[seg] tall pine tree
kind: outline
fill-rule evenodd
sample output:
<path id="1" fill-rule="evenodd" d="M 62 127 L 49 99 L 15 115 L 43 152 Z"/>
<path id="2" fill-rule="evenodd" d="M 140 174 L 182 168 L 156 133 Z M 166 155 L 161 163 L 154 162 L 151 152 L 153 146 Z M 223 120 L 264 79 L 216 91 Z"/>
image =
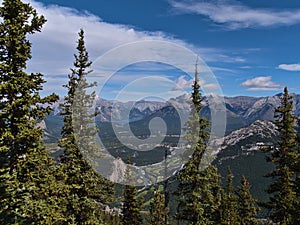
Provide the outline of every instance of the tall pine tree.
<path id="1" fill-rule="evenodd" d="M 164 211 L 166 210 L 165 205 L 165 195 L 158 187 L 156 188 L 155 188 L 153 193 L 153 197 L 151 200 L 149 214 L 150 212 L 149 219 L 149 224 L 152 225 L 165 225 L 169 223 L 165 220 L 165 214 L 169 212 Z"/>
<path id="2" fill-rule="evenodd" d="M 278 144 L 274 149 L 271 156 L 271 160 L 275 165 L 275 170 L 267 176 L 272 177 L 274 181 L 269 187 L 267 191 L 271 194 L 270 201 L 265 205 L 270 211 L 270 218 L 275 222 L 277 222 L 283 225 L 291 224 L 295 224 L 295 217 L 298 217 L 295 207 L 298 203 L 295 191 L 296 190 L 295 183 L 295 173 L 293 168 L 297 159 L 297 144 L 296 140 L 297 136 L 296 129 L 296 118 L 293 114 L 293 103 L 292 98 L 289 94 L 287 88 L 284 88 L 284 92 L 281 98 L 281 104 L 275 111 L 275 122 L 277 126 L 280 137 Z"/>
<path id="3" fill-rule="evenodd" d="M 125 173 L 125 180 L 127 184 L 126 184 L 124 188 L 123 199 L 122 211 L 121 222 L 122 225 L 142 225 L 143 221 L 141 215 L 141 208 L 142 200 L 138 198 L 137 191 L 136 187 L 133 184 L 132 172 L 131 171 L 129 166 L 127 166 Z M 128 165 L 130 164 L 130 160 L 128 160 Z"/>
<path id="4" fill-rule="evenodd" d="M 221 211 L 221 224 L 228 225 L 237 225 L 239 224 L 238 217 L 238 203 L 233 184 L 233 176 L 230 168 L 228 168 L 228 170 L 226 184 L 222 198 Z"/>
<path id="5" fill-rule="evenodd" d="M 238 210 L 239 214 L 239 220 L 241 225 L 254 225 L 258 224 L 258 221 L 256 217 L 259 210 L 256 206 L 256 205 L 255 201 L 250 192 L 250 185 L 245 177 L 246 176 L 242 176 L 241 182 L 241 186 L 238 189 L 238 199 L 239 205 Z"/>
<path id="6" fill-rule="evenodd" d="M 78 53 L 74 55 L 75 57 L 74 67 L 69 78 L 68 84 L 64 86 L 69 91 L 62 106 L 64 119 L 64 125 L 62 131 L 62 136 L 59 142 L 59 146 L 64 150 L 62 157 L 60 166 L 65 176 L 65 182 L 68 188 L 68 193 L 67 206 L 68 210 L 67 215 L 69 222 L 77 224 L 102 224 L 102 204 L 106 204 L 110 202 L 114 193 L 112 184 L 101 176 L 96 173 L 92 166 L 88 162 L 87 157 L 95 155 L 99 150 L 94 141 L 97 134 L 97 128 L 92 125 L 93 118 L 95 114 L 89 112 L 89 107 L 92 106 L 95 93 L 88 93 L 88 89 L 96 84 L 87 84 L 86 76 L 91 72 L 90 68 L 92 63 L 89 59 L 89 56 L 85 46 L 84 37 L 84 31 L 80 29 L 77 49 Z"/>
<path id="7" fill-rule="evenodd" d="M 297 199 L 295 207 L 295 211 L 294 215 L 295 219 L 295 224 L 300 224 L 300 214 L 298 213 L 300 210 L 300 138 L 298 134 L 297 142 L 296 159 L 294 168 L 295 174 L 295 190 Z M 299 121 L 299 117 L 298 120 Z M 299 122 L 297 123 L 299 124 Z"/>
<path id="8" fill-rule="evenodd" d="M 25 72 L 28 60 L 31 59 L 31 44 L 27 39 L 28 35 L 40 32 L 43 25 L 46 21 L 44 17 L 38 15 L 35 9 L 19 0 L 3 0 L 0 10 L 1 21 L 0 28 L 0 140 L 0 224 L 53 224 L 64 221 L 63 216 L 63 210 L 64 206 L 60 205 L 59 190 L 59 184 L 55 181 L 51 167 L 54 163 L 43 143 L 43 130 L 35 126 L 38 120 L 42 120 L 50 111 L 50 107 L 43 107 L 43 104 L 50 104 L 57 100 L 57 96 L 53 94 L 50 96 L 42 98 L 39 93 L 42 89 L 45 82 L 41 73 L 33 73 L 29 74 Z"/>
<path id="9" fill-rule="evenodd" d="M 220 204 L 221 190 L 218 173 L 215 167 L 211 166 L 205 169 L 201 168 L 202 162 L 207 146 L 209 124 L 208 120 L 200 116 L 200 112 L 202 108 L 202 103 L 203 99 L 200 91 L 200 87 L 198 77 L 197 65 L 196 64 L 195 79 L 193 86 L 191 109 L 191 113 L 189 119 L 185 125 L 185 129 L 186 133 L 185 138 L 188 144 L 191 145 L 191 149 L 193 152 L 189 160 L 184 167 L 179 173 L 177 177 L 179 181 L 177 193 L 179 197 L 178 211 L 175 217 L 179 221 L 190 224 L 209 224 L 219 220 L 220 217 L 218 212 L 218 208 Z"/>
<path id="10" fill-rule="evenodd" d="M 209 165 L 203 172 L 203 181 L 202 190 L 200 190 L 200 193 L 202 193 L 202 200 L 204 204 L 203 203 L 204 206 L 205 218 L 207 218 L 208 224 L 219 224 L 221 220 L 221 212 L 220 208 L 222 203 L 222 189 L 221 184 L 220 175 L 216 166 L 212 165 Z"/>

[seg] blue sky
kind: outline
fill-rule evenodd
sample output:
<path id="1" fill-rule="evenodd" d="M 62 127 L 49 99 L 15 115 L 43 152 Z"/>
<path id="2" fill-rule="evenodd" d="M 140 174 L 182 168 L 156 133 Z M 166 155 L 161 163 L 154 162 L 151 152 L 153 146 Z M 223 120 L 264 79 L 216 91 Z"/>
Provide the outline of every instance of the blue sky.
<path id="1" fill-rule="evenodd" d="M 29 2 L 49 20 L 40 34 L 33 35 L 30 39 L 33 43 L 33 58 L 29 64 L 28 70 L 42 72 L 48 82 L 45 86 L 44 94 L 54 91 L 63 94 L 62 84 L 66 83 L 67 75 L 72 64 L 76 45 L 77 33 L 81 27 L 85 30 L 87 46 L 92 62 L 109 50 L 128 43 L 147 40 L 158 40 L 171 42 L 189 49 L 199 56 L 213 72 L 224 95 L 229 96 L 245 95 L 252 96 L 262 96 L 273 95 L 281 92 L 284 86 L 288 86 L 290 92 L 300 93 L 300 1 L 294 0 L 285 1 L 273 0 L 245 0 L 241 1 L 233 0 L 181 0 L 155 0 L 151 1 L 139 0 L 126 1 L 122 0 L 100 0 L 96 1 L 88 0 L 83 1 L 73 0 L 62 1 L 54 0 L 47 0 L 33 1 Z M 125 68 L 116 74 L 115 82 L 107 83 L 106 88 L 107 92 L 102 95 L 107 98 L 113 98 L 112 89 L 122 88 L 122 79 L 116 77 L 122 77 L 126 80 L 134 80 L 142 73 L 146 76 L 164 76 L 171 80 L 176 85 L 184 89 L 191 83 L 190 78 L 182 71 L 167 65 L 151 63 L 146 63 L 147 69 L 140 70 L 141 66 L 133 66 Z M 213 90 L 214 84 L 203 80 L 202 84 Z"/>

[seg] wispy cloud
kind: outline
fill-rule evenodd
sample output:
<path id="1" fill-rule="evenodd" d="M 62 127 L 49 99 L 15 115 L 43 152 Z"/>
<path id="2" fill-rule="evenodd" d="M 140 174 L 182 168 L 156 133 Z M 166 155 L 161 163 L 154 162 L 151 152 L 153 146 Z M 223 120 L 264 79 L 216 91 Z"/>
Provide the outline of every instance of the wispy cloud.
<path id="1" fill-rule="evenodd" d="M 184 75 L 182 76 L 180 76 L 177 81 L 172 90 L 174 91 L 179 90 L 183 90 L 188 89 L 192 87 L 193 81 L 192 79 L 188 80 L 186 80 Z"/>
<path id="2" fill-rule="evenodd" d="M 76 42 L 78 38 L 77 34 L 82 27 L 85 30 L 86 44 L 92 59 L 97 57 L 109 50 L 126 43 L 145 40 L 172 40 L 172 38 L 160 32 L 155 32 L 137 31 L 132 27 L 119 24 L 111 24 L 105 22 L 100 18 L 87 12 L 80 12 L 74 9 L 55 5 L 46 6 L 38 2 L 30 0 L 29 2 L 37 9 L 38 13 L 43 15 L 47 18 L 47 22 L 40 33 L 29 37 L 33 44 L 32 50 L 33 58 L 29 64 L 29 70 L 39 71 L 45 74 L 65 75 L 69 73 L 69 69 L 72 65 L 73 59 L 73 55 L 76 49 Z M 175 40 L 179 43 L 181 40 Z"/>
<path id="3" fill-rule="evenodd" d="M 177 79 L 177 80 L 173 88 L 172 87 L 172 91 L 177 91 L 179 90 L 184 91 L 184 90 L 192 88 L 193 82 L 194 84 L 194 79 L 185 79 L 187 78 L 183 75 Z M 220 88 L 218 84 L 216 83 L 207 83 L 204 79 L 200 79 L 199 82 L 200 87 L 206 91 L 212 91 L 216 90 Z"/>
<path id="4" fill-rule="evenodd" d="M 107 23 L 99 17 L 88 12 L 77 11 L 76 9 L 54 5 L 45 5 L 39 2 L 32 0 L 27 0 L 38 12 L 46 17 L 47 21 L 42 30 L 42 32 L 29 37 L 33 44 L 32 49 L 33 58 L 28 65 L 28 70 L 41 72 L 45 74 L 65 75 L 69 73 L 69 69 L 72 65 L 78 36 L 77 34 L 82 27 L 85 31 L 85 35 L 86 45 L 92 60 L 102 55 L 108 51 L 122 45 L 133 42 L 154 40 L 170 42 L 194 51 L 197 54 L 206 62 L 217 62 L 236 63 L 244 60 L 237 56 L 232 56 L 225 51 L 221 49 L 210 48 L 195 46 L 182 40 L 172 37 L 172 35 L 161 32 L 151 32 L 140 30 L 128 25 Z"/>
<path id="5" fill-rule="evenodd" d="M 46 24 L 42 27 L 42 32 L 34 35 L 29 35 L 29 38 L 32 43 L 32 54 L 33 58 L 28 62 L 27 70 L 30 72 L 40 72 L 45 75 L 48 82 L 44 85 L 44 92 L 55 91 L 53 92 L 64 93 L 65 91 L 62 85 L 66 83 L 67 76 L 70 72 L 69 68 L 73 66 L 74 59 L 73 54 L 76 53 L 76 48 L 79 30 L 83 28 L 85 32 L 85 39 L 87 48 L 89 52 L 90 58 L 93 61 L 108 51 L 124 44 L 140 41 L 156 40 L 161 41 L 168 41 L 187 48 L 194 47 L 185 42 L 175 38 L 162 32 L 156 32 L 138 31 L 133 27 L 127 25 L 117 24 L 113 24 L 105 22 L 99 17 L 88 12 L 79 11 L 75 9 L 56 5 L 46 5 L 34 0 L 26 0 L 35 8 L 40 15 L 44 15 L 47 20 Z M 212 55 L 215 50 L 203 48 L 198 50 L 208 55 Z M 206 58 L 215 58 L 212 56 Z M 55 79 L 51 78 L 55 75 Z M 0 0 L 1 5 L 3 0 Z"/>
<path id="6" fill-rule="evenodd" d="M 280 69 L 288 71 L 300 71 L 300 63 L 296 64 L 281 64 L 277 67 Z"/>
<path id="7" fill-rule="evenodd" d="M 80 11 L 72 8 L 64 7 L 57 5 L 46 5 L 35 0 L 24 0 L 31 4 L 36 9 L 38 13 L 45 16 L 47 20 L 46 24 L 42 27 L 42 32 L 37 34 L 28 36 L 32 44 L 32 58 L 28 63 L 27 68 L 28 72 L 40 72 L 45 75 L 47 82 L 44 86 L 44 91 L 48 93 L 51 92 L 63 93 L 66 91 L 61 86 L 67 82 L 67 76 L 70 72 L 69 68 L 73 66 L 74 59 L 73 55 L 76 51 L 76 43 L 78 38 L 77 34 L 82 27 L 85 31 L 85 39 L 87 48 L 89 52 L 90 58 L 94 63 L 94 72 L 97 76 L 96 59 L 110 50 L 124 44 L 135 42 L 156 40 L 170 42 L 187 49 L 190 49 L 206 62 L 214 62 L 235 63 L 242 62 L 245 60 L 237 55 L 233 55 L 225 50 L 214 48 L 208 48 L 200 46 L 196 46 L 179 39 L 177 39 L 168 34 L 161 32 L 152 32 L 144 31 L 128 25 L 107 23 L 99 17 L 88 12 Z M 174 54 L 169 54 L 168 57 L 179 58 Z M 3 0 L 0 0 L 1 5 Z M 136 55 L 131 53 L 130 55 Z"/>
<path id="8" fill-rule="evenodd" d="M 255 91 L 269 91 L 278 90 L 282 89 L 283 86 L 280 84 L 273 82 L 271 76 L 259 76 L 261 77 L 257 77 L 250 79 L 249 79 L 242 83 L 241 86 L 248 87 L 248 90 Z"/>
<path id="9" fill-rule="evenodd" d="M 107 23 L 99 17 L 88 12 L 78 11 L 76 9 L 54 5 L 46 5 L 34 0 L 26 0 L 36 9 L 38 13 L 45 16 L 47 20 L 41 32 L 34 35 L 29 35 L 29 38 L 32 43 L 32 54 L 33 58 L 28 62 L 27 70 L 30 72 L 40 72 L 45 75 L 48 82 L 44 86 L 45 92 L 52 91 L 60 93 L 64 93 L 62 85 L 66 83 L 67 76 L 70 72 L 69 68 L 73 66 L 74 59 L 73 55 L 76 51 L 76 43 L 78 38 L 77 34 L 82 27 L 85 31 L 85 36 L 86 44 L 91 60 L 95 62 L 96 59 L 108 51 L 124 44 L 142 41 L 150 41 L 154 40 L 170 42 L 187 49 L 190 49 L 206 62 L 218 62 L 235 63 L 241 60 L 238 56 L 231 56 L 221 49 L 209 48 L 195 46 L 182 40 L 173 37 L 163 32 L 151 32 L 140 30 L 127 25 Z M 170 54 L 168 57 L 176 57 L 178 56 Z M 98 68 L 94 68 L 95 72 Z M 55 79 L 51 78 L 55 75 Z M 3 2 L 0 0 L 0 5 Z"/>
<path id="10" fill-rule="evenodd" d="M 253 28 L 261 27 L 284 26 L 296 24 L 300 23 L 300 9 L 286 10 L 277 10 L 269 8 L 252 8 L 245 5 L 237 1 L 232 1 L 216 0 L 218 1 L 188 0 L 180 1 L 174 0 L 170 0 L 171 5 L 178 13 L 195 14 L 202 15 L 208 18 L 215 23 L 224 25 L 230 29 L 236 29 L 252 27 Z"/>
<path id="11" fill-rule="evenodd" d="M 208 83 L 203 85 L 205 90 L 209 90 L 212 91 L 217 90 L 221 87 L 217 84 L 213 83 Z"/>

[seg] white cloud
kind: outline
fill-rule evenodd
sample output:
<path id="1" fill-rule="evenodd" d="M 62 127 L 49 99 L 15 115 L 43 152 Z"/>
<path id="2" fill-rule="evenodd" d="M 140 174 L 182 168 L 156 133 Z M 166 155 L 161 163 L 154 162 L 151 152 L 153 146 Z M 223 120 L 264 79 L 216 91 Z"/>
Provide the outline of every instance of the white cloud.
<path id="1" fill-rule="evenodd" d="M 183 90 L 191 88 L 193 83 L 193 79 L 187 80 L 186 80 L 184 75 L 183 75 L 179 77 L 177 81 L 172 90 L 176 91 L 179 90 Z"/>
<path id="2" fill-rule="evenodd" d="M 92 60 L 104 54 L 105 52 L 123 44 L 139 41 L 148 40 L 155 40 L 168 41 L 192 50 L 201 58 L 207 62 L 219 62 L 232 63 L 243 62 L 246 60 L 238 56 L 232 56 L 227 52 L 221 49 L 209 48 L 195 46 L 180 39 L 176 39 L 169 35 L 162 32 L 156 32 L 138 31 L 133 27 L 127 25 L 117 24 L 111 24 L 104 21 L 99 17 L 86 12 L 78 11 L 74 9 L 55 5 L 51 5 L 47 6 L 39 2 L 32 0 L 28 0 L 35 9 L 37 9 L 38 13 L 44 15 L 47 21 L 43 28 L 41 33 L 36 34 L 29 37 L 33 44 L 32 49 L 33 59 L 30 61 L 28 71 L 38 71 L 47 74 L 64 75 L 69 73 L 69 69 L 73 64 L 73 55 L 76 50 L 76 42 L 78 38 L 77 34 L 82 27 L 85 31 L 85 37 L 87 48 Z"/>
<path id="3" fill-rule="evenodd" d="M 300 71 L 300 63 L 296 64 L 282 64 L 277 67 L 280 69 L 290 71 Z"/>
<path id="4" fill-rule="evenodd" d="M 217 84 L 215 83 L 208 83 L 203 85 L 205 90 L 209 90 L 214 91 L 212 90 L 217 90 L 221 87 Z"/>
<path id="5" fill-rule="evenodd" d="M 179 77 L 176 83 L 172 89 L 172 91 L 179 91 L 177 90 L 183 91 L 187 89 L 188 89 L 192 88 L 193 82 L 194 84 L 194 79 L 192 79 L 186 80 L 184 75 Z M 208 83 L 203 79 L 199 79 L 199 82 L 200 88 L 206 91 L 209 90 L 213 91 L 214 90 L 218 90 L 220 88 L 218 84 L 216 83 Z"/>
<path id="6" fill-rule="evenodd" d="M 222 0 L 212 1 L 204 1 L 202 0 L 198 1 L 192 0 L 194 1 L 182 1 L 170 0 L 170 3 L 175 10 L 180 13 L 199 14 L 207 17 L 211 20 L 216 23 L 226 25 L 230 29 L 235 29 L 251 27 L 261 27 L 280 26 L 284 26 L 296 24 L 300 23 L 300 9 L 286 10 L 265 9 L 259 8 L 251 8 L 236 1 L 232 1 L 230 2 Z"/>
<path id="7" fill-rule="evenodd" d="M 244 61 L 240 57 L 227 55 L 227 52 L 220 49 L 210 48 L 203 48 L 192 45 L 184 41 L 175 38 L 162 32 L 156 32 L 138 31 L 133 27 L 127 25 L 117 24 L 111 24 L 104 21 L 99 17 L 86 12 L 78 11 L 74 9 L 55 5 L 46 5 L 34 0 L 24 0 L 29 2 L 37 11 L 40 15 L 44 15 L 47 20 L 46 24 L 42 27 L 42 32 L 28 36 L 32 44 L 32 58 L 28 63 L 27 72 L 41 72 L 45 77 L 48 82 L 44 84 L 44 91 L 48 93 L 51 91 L 61 93 L 65 91 L 62 85 L 66 83 L 67 76 L 70 72 L 69 68 L 73 66 L 74 57 L 73 54 L 76 53 L 76 48 L 79 30 L 83 28 L 85 32 L 85 37 L 86 45 L 91 60 L 95 62 L 97 58 L 112 49 L 123 44 L 147 40 L 158 40 L 171 42 L 185 48 L 190 49 L 206 62 L 217 62 L 234 63 Z M 178 56 L 170 54 L 168 57 L 176 58 Z M 0 0 L 0 5 L 3 2 Z"/>
<path id="8" fill-rule="evenodd" d="M 32 51 L 33 55 L 33 59 L 29 65 L 29 70 L 39 71 L 45 74 L 65 75 L 69 73 L 69 69 L 72 65 L 73 59 L 73 55 L 76 51 L 76 42 L 78 38 L 77 34 L 82 27 L 85 31 L 85 37 L 87 48 L 90 54 L 91 59 L 96 58 L 111 49 L 126 43 L 144 40 L 161 40 L 172 39 L 161 33 L 157 32 L 149 33 L 150 32 L 137 31 L 133 28 L 128 26 L 117 24 L 110 24 L 102 21 L 101 18 L 91 14 L 77 11 L 75 9 L 63 7 L 55 5 L 46 6 L 38 2 L 30 1 L 31 5 L 37 9 L 38 13 L 43 15 L 46 17 L 47 21 L 42 30 L 42 32 L 29 37 L 33 44 Z"/>
<path id="9" fill-rule="evenodd" d="M 248 90 L 257 91 L 267 91 L 278 90 L 282 89 L 283 86 L 280 84 L 273 82 L 271 76 L 259 76 L 261 77 L 257 77 L 250 79 L 249 79 L 242 83 L 241 86 L 248 87 Z"/>

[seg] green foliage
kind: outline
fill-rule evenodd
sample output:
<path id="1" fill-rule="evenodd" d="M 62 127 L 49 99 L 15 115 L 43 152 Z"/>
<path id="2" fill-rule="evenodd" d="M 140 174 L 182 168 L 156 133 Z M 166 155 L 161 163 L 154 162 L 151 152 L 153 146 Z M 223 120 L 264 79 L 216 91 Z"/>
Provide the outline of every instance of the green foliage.
<path id="1" fill-rule="evenodd" d="M 227 180 L 225 189 L 222 197 L 221 212 L 221 224 L 232 225 L 237 225 L 239 224 L 238 217 L 238 203 L 233 184 L 233 176 L 231 171 L 229 167 L 228 169 Z"/>
<path id="2" fill-rule="evenodd" d="M 94 138 L 98 133 L 97 127 L 93 125 L 94 114 L 89 111 L 96 93 L 87 91 L 96 84 L 88 84 L 86 77 L 91 72 L 90 68 L 92 64 L 85 46 L 83 29 L 80 31 L 74 65 L 70 75 L 68 84 L 64 85 L 68 92 L 62 105 L 64 121 L 59 147 L 64 151 L 59 166 L 55 165 L 43 143 L 43 131 L 36 126 L 37 121 L 43 120 L 50 111 L 50 107 L 43 107 L 56 101 L 58 97 L 54 94 L 43 98 L 39 94 L 45 82 L 41 73 L 25 73 L 27 62 L 31 57 L 31 43 L 27 40 L 27 36 L 39 32 L 46 21 L 44 17 L 38 15 L 35 9 L 19 0 L 4 0 L 0 9 L 1 22 L 0 27 L 0 224 L 104 224 L 143 225 L 141 212 L 142 200 L 138 197 L 137 188 L 129 184 L 125 185 L 122 209 L 122 216 L 105 214 L 103 207 L 107 207 L 114 199 L 113 184 L 95 172 L 91 164 L 95 155 L 99 156 L 100 149 L 95 143 Z M 196 66 L 191 105 L 191 113 L 185 125 L 185 139 L 191 147 L 185 154 L 192 156 L 177 177 L 179 183 L 177 191 L 179 198 L 178 209 L 176 219 L 184 224 L 204 225 L 211 224 L 245 225 L 258 224 L 257 215 L 258 209 L 250 192 L 250 185 L 243 175 L 240 186 L 235 193 L 232 172 L 228 170 L 226 186 L 223 191 L 220 182 L 220 176 L 216 167 L 203 165 L 203 157 L 207 150 L 209 122 L 200 115 L 203 100 L 200 90 L 197 67 Z M 270 158 L 276 168 L 268 176 L 273 180 L 267 191 L 271 196 L 266 206 L 270 211 L 270 220 L 283 225 L 300 224 L 300 150 L 295 127 L 297 118 L 293 114 L 293 102 L 286 87 L 281 100 L 281 106 L 276 109 L 275 116 L 280 138 L 278 145 L 274 147 Z M 149 225 L 168 224 L 168 181 L 166 181 L 164 190 L 156 189 L 150 203 Z M 130 182 L 131 172 L 128 166 L 125 178 Z"/>
<path id="3" fill-rule="evenodd" d="M 292 98 L 289 94 L 287 88 L 285 88 L 281 100 L 281 104 L 275 111 L 275 122 L 278 127 L 278 130 L 280 134 L 280 139 L 277 146 L 274 149 L 271 156 L 271 160 L 275 165 L 275 170 L 267 176 L 273 177 L 274 182 L 268 187 L 268 193 L 272 194 L 269 201 L 265 206 L 270 210 L 270 217 L 274 222 L 278 222 L 281 224 L 294 224 L 297 219 L 299 212 L 296 212 L 296 207 L 299 203 L 299 198 L 296 197 L 295 176 L 294 166 L 299 154 L 297 151 L 297 143 L 296 141 L 297 135 L 295 127 L 296 122 L 296 118 L 293 114 L 293 103 Z"/>
<path id="4" fill-rule="evenodd" d="M 192 156 L 187 165 L 186 166 L 186 170 L 193 170 L 198 171 L 204 153 L 207 146 L 207 141 L 209 137 L 208 128 L 209 130 L 209 123 L 207 119 L 199 115 L 202 108 L 202 103 L 203 99 L 200 91 L 200 87 L 198 77 L 197 65 L 196 67 L 195 76 L 195 80 L 193 85 L 192 100 L 191 105 L 190 103 L 191 112 L 188 120 L 186 121 L 184 130 L 186 133 L 184 137 L 187 142 L 187 144 L 191 145 Z"/>
<path id="5" fill-rule="evenodd" d="M 221 203 L 221 191 L 219 175 L 215 166 L 209 166 L 205 169 L 201 168 L 204 166 L 202 161 L 207 147 L 207 142 L 209 135 L 208 131 L 209 125 L 208 121 L 203 117 L 200 116 L 200 112 L 202 108 L 202 98 L 198 78 L 198 72 L 196 66 L 195 79 L 193 87 L 191 109 L 191 113 L 189 119 L 185 125 L 185 129 L 186 133 L 185 138 L 188 144 L 191 145 L 191 149 L 193 152 L 191 157 L 183 169 L 178 175 L 179 183 L 177 193 L 179 197 L 178 211 L 175 218 L 180 221 L 186 222 L 189 224 L 213 224 L 220 220 L 220 213 L 218 209 Z"/>
<path id="6" fill-rule="evenodd" d="M 125 173 L 125 180 L 127 183 L 124 188 L 123 199 L 122 211 L 121 224 L 124 225 L 134 225 L 132 224 L 138 225 L 142 225 L 143 223 L 141 215 L 141 210 L 142 200 L 138 198 L 136 186 L 132 185 L 132 175 L 129 166 L 127 166 Z M 130 164 L 130 160 L 128 160 L 128 164 Z"/>
<path id="7" fill-rule="evenodd" d="M 164 225 L 168 224 L 168 221 L 165 221 L 166 217 L 165 216 L 168 212 L 166 211 L 165 204 L 165 194 L 157 188 L 156 187 L 153 193 L 153 197 L 151 201 L 150 206 L 149 224 L 152 225 Z"/>
<path id="8" fill-rule="evenodd" d="M 62 136 L 59 142 L 59 146 L 64 149 L 60 166 L 63 179 L 67 186 L 68 196 L 66 200 L 67 210 L 66 216 L 69 222 L 77 224 L 102 224 L 102 204 L 106 204 L 112 201 L 113 189 L 113 185 L 95 172 L 95 171 L 89 163 L 88 159 L 99 152 L 98 146 L 94 144 L 94 138 L 97 133 L 96 127 L 91 125 L 94 114 L 89 113 L 88 108 L 92 106 L 95 93 L 88 94 L 86 90 L 96 84 L 87 84 L 86 77 L 92 70 L 88 70 L 92 63 L 89 60 L 88 52 L 85 47 L 84 38 L 84 32 L 82 29 L 79 33 L 78 47 L 77 45 L 78 54 L 73 56 L 75 56 L 74 69 L 71 69 L 72 73 L 69 77 L 69 83 L 63 87 L 68 89 L 68 94 L 65 98 L 65 102 L 62 104 L 64 120 L 64 125 L 62 131 Z"/>
<path id="9" fill-rule="evenodd" d="M 221 212 L 220 208 L 222 203 L 222 190 L 220 176 L 217 167 L 213 166 L 209 166 L 204 172 L 204 178 L 207 179 L 203 182 L 205 185 L 202 191 L 203 193 L 203 201 L 205 204 L 206 219 L 207 217 L 209 222 L 208 224 L 216 224 L 220 222 L 221 218 Z"/>
<path id="10" fill-rule="evenodd" d="M 193 204 L 194 208 L 198 210 L 202 214 L 198 214 L 198 218 L 196 224 L 216 224 L 220 222 L 221 218 L 221 213 L 220 209 L 221 205 L 222 190 L 221 188 L 220 179 L 217 168 L 214 166 L 209 166 L 200 174 L 199 181 L 199 185 L 193 193 L 194 199 Z"/>
<path id="11" fill-rule="evenodd" d="M 259 210 L 256 206 L 255 200 L 253 198 L 250 192 L 250 185 L 245 177 L 246 176 L 242 176 L 241 183 L 241 185 L 238 189 L 238 194 L 239 200 L 238 198 L 239 206 L 238 210 L 239 214 L 239 220 L 241 225 L 253 225 L 258 224 L 258 220 L 257 220 L 256 216 Z"/>
<path id="12" fill-rule="evenodd" d="M 143 224 L 142 222 L 142 218 L 140 212 L 141 200 L 140 202 L 137 198 L 137 191 L 135 187 L 130 185 L 126 185 L 125 187 L 124 194 L 124 199 L 122 209 L 121 225 L 130 225 L 134 224 L 139 225 Z"/>
<path id="13" fill-rule="evenodd" d="M 46 21 L 44 17 L 38 15 L 35 9 L 19 0 L 3 0 L 0 10 L 1 21 L 0 28 L 0 140 L 0 224 L 56 224 L 64 221 L 63 214 L 64 206 L 59 203 L 64 192 L 61 190 L 62 184 L 54 179 L 53 172 L 53 161 L 46 150 L 43 141 L 43 132 L 40 128 L 36 127 L 36 122 L 44 118 L 50 111 L 50 107 L 43 108 L 42 104 L 50 104 L 57 100 L 57 96 L 53 94 L 44 98 L 38 94 L 41 89 L 44 82 L 42 74 L 38 73 L 27 74 L 25 71 L 27 62 L 31 57 L 31 43 L 27 40 L 27 36 L 40 31 L 43 25 Z"/>
<path id="14" fill-rule="evenodd" d="M 230 168 L 228 167 L 227 177 L 226 182 L 222 196 L 222 199 L 220 209 L 221 219 L 219 224 L 230 225 L 234 224 L 239 225 L 251 225 L 258 224 L 257 215 L 258 209 L 256 206 L 255 201 L 250 192 L 250 185 L 243 175 L 241 181 L 241 186 L 235 191 L 233 184 L 233 176 Z"/>
<path id="15" fill-rule="evenodd" d="M 296 202 L 294 216 L 295 224 L 300 224 L 300 213 L 299 215 L 300 207 L 300 138 L 298 135 L 297 142 L 296 159 L 294 169 L 296 178 L 295 179 L 295 189 L 297 201 Z"/>

